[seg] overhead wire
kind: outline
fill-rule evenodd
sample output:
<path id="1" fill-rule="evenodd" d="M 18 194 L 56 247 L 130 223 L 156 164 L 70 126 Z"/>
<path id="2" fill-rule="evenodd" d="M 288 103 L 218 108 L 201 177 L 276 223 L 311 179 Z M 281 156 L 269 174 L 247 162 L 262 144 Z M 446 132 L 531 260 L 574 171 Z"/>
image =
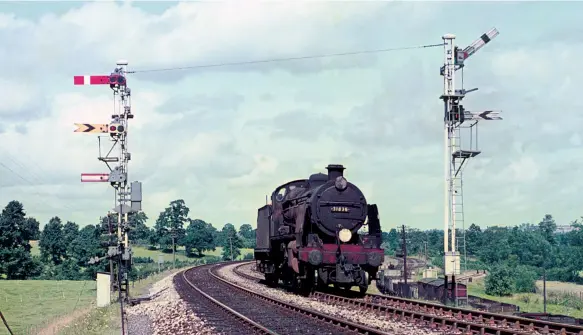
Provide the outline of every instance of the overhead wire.
<path id="1" fill-rule="evenodd" d="M 5 164 L 0 161 L 0 166 L 7 170 L 20 179 L 29 185 L 35 188 L 38 184 L 42 184 L 44 180 L 47 184 L 51 184 L 43 178 L 39 178 L 33 171 L 24 164 L 11 155 L 7 152 L 3 152 L 12 163 L 18 167 L 20 167 L 20 171 L 28 172 L 27 175 L 29 175 L 30 179 L 23 176 Z M 40 199 L 42 199 L 41 202 L 55 210 L 60 210 L 46 202 L 47 195 L 41 193 L 36 190 L 33 190 L 32 194 Z M 64 209 L 73 211 L 73 209 L 65 203 L 61 203 L 61 209 Z M 35 201 L 33 204 L 38 206 L 41 204 Z M 38 169 L 42 169 L 38 165 L 37 166 Z"/>
<path id="2" fill-rule="evenodd" d="M 300 60 L 334 57 L 348 56 L 352 55 L 380 53 L 416 49 L 420 49 L 444 46 L 443 42 L 438 44 L 429 44 L 410 46 L 379 49 L 337 53 L 314 55 L 290 57 L 265 59 L 261 60 L 257 60 L 236 62 L 227 62 L 211 64 L 207 64 L 187 66 L 165 68 L 138 70 L 129 71 L 126 73 L 140 73 L 157 72 L 181 70 L 195 69 L 217 67 L 241 65 L 246 65 L 266 63 Z"/>
<path id="3" fill-rule="evenodd" d="M 444 46 L 446 43 L 441 43 L 437 44 L 428 44 L 400 47 L 386 48 L 378 49 L 347 52 L 324 54 L 301 56 L 291 57 L 275 58 L 258 60 L 235 62 L 226 62 L 211 64 L 207 64 L 187 66 L 138 70 L 129 71 L 126 73 L 145 73 L 171 71 L 195 69 L 230 66 L 259 64 L 312 59 L 357 55 L 366 54 L 372 54 L 406 50 L 430 48 Z M 35 186 L 32 182 L 7 166 L 0 161 L 0 165 L 23 181 L 30 185 Z M 36 175 L 31 176 L 38 182 L 40 178 Z M 36 196 L 40 196 L 39 192 L 34 192 Z M 71 209 L 69 206 L 65 205 L 66 209 Z M 16 163 L 14 158 L 11 160 Z M 22 163 L 19 164 L 22 168 Z M 37 168 L 40 169 L 40 168 L 37 164 Z"/>

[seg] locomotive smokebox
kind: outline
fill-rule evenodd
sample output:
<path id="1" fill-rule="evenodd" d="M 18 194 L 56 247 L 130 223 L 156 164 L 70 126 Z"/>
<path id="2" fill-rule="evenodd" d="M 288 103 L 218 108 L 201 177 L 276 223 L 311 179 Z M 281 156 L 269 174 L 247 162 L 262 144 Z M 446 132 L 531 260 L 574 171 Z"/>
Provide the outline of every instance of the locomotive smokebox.
<path id="1" fill-rule="evenodd" d="M 328 171 L 328 180 L 335 180 L 337 177 L 342 176 L 343 176 L 343 170 L 345 170 L 345 168 L 340 164 L 329 164 L 326 168 Z"/>

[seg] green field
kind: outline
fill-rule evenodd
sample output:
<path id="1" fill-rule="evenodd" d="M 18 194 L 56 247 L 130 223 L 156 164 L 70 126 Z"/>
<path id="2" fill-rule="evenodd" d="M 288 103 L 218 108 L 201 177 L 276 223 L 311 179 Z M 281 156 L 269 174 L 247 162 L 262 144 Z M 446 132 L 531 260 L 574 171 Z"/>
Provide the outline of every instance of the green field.
<path id="1" fill-rule="evenodd" d="M 4 315 L 14 334 L 35 334 L 58 317 L 95 306 L 96 281 L 59 281 L 37 280 L 0 280 L 0 310 Z M 75 322 L 79 326 L 84 326 L 83 334 L 104 334 L 105 329 L 118 333 L 115 327 L 115 323 L 110 321 L 119 317 L 116 307 L 112 304 L 111 308 L 101 309 L 94 309 L 86 316 Z M 163 255 L 165 262 L 172 263 L 172 254 L 166 254 L 159 251 L 135 246 L 133 249 L 135 257 L 150 257 L 156 262 L 159 255 Z M 162 278 L 162 273 L 136 283 L 134 293 L 140 291 L 148 285 Z M 176 260 L 192 260 L 197 259 L 185 257 L 184 248 L 179 248 L 176 253 Z M 39 255 L 38 241 L 31 241 L 31 254 Z M 219 246 L 215 251 L 206 251 L 205 256 L 220 256 L 222 250 Z M 240 260 L 247 253 L 253 254 L 253 249 L 241 249 Z M 0 335 L 8 335 L 8 331 L 1 325 Z M 67 330 L 67 334 L 78 333 L 75 328 Z M 99 332 L 92 332 L 98 328 Z"/>
<path id="2" fill-rule="evenodd" d="M 165 262 L 172 262 L 173 257 L 172 253 L 163 253 L 159 250 L 148 250 L 147 248 L 134 246 L 132 248 L 134 257 L 148 257 L 152 258 L 156 263 L 159 255 L 163 255 Z M 188 258 L 185 254 L 184 248 L 178 247 L 176 253 L 176 260 L 182 260 L 197 259 L 195 258 Z M 222 248 L 218 247 L 213 251 L 207 251 L 203 254 L 206 256 L 215 256 L 220 257 L 222 252 Z M 249 253 L 253 254 L 253 249 L 240 249 L 241 255 L 237 258 L 240 259 L 246 254 Z"/>
<path id="3" fill-rule="evenodd" d="M 468 283 L 468 294 L 477 296 L 479 297 L 512 304 L 519 306 L 521 312 L 544 312 L 543 297 L 541 294 L 531 293 L 521 293 L 506 297 L 498 297 L 485 294 L 484 279 Z M 559 301 L 549 298 L 549 293 L 547 293 L 547 312 L 554 314 L 562 314 L 574 317 L 581 318 L 583 317 L 583 310 L 576 308 L 568 306 L 570 305 L 574 306 L 582 304 L 574 304 L 566 299 Z M 548 303 L 554 301 L 559 303 Z"/>
<path id="4" fill-rule="evenodd" d="M 121 324 L 120 317 L 120 307 L 118 303 L 113 303 L 106 308 L 94 308 L 88 313 L 74 320 L 67 326 L 62 328 L 58 335 L 76 335 L 80 334 L 89 335 L 115 335 L 120 333 Z M 132 288 L 132 296 L 138 296 L 148 294 L 148 290 L 150 285 L 162 279 L 170 274 L 182 270 L 181 269 L 175 270 L 168 270 L 149 277 L 147 279 L 136 282 Z"/>
<path id="5" fill-rule="evenodd" d="M 132 249 L 135 257 L 148 257 L 152 258 L 156 263 L 158 259 L 158 255 L 163 255 L 165 262 L 172 262 L 173 257 L 172 253 L 163 253 L 159 250 L 149 250 L 145 247 L 133 246 Z M 196 259 L 186 257 L 184 247 L 178 247 L 176 253 L 176 259 L 181 260 Z M 31 241 L 31 255 L 40 255 L 40 251 L 38 247 L 38 241 Z M 213 251 L 207 251 L 203 254 L 206 256 L 221 256 L 222 251 L 222 247 L 218 247 Z M 253 249 L 244 248 L 240 249 L 241 255 L 239 258 L 240 260 L 245 254 L 249 253 L 253 254 Z"/>
<path id="6" fill-rule="evenodd" d="M 9 280 L 0 282 L 0 308 L 14 334 L 36 334 L 38 329 L 50 322 L 57 316 L 68 314 L 73 311 L 89 307 L 94 302 L 96 285 L 94 281 L 55 281 L 33 280 Z M 0 329 L 0 335 L 9 334 L 3 325 Z"/>

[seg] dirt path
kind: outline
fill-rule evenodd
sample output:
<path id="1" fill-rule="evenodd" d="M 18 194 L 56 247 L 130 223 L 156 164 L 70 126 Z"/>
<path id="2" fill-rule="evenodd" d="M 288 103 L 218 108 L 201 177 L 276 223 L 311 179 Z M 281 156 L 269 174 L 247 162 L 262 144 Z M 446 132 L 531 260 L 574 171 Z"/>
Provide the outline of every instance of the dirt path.
<path id="1" fill-rule="evenodd" d="M 37 333 L 39 335 L 55 335 L 66 326 L 72 322 L 76 319 L 90 312 L 93 307 L 86 307 L 88 308 L 78 310 L 72 313 L 58 318 L 53 321 Z"/>

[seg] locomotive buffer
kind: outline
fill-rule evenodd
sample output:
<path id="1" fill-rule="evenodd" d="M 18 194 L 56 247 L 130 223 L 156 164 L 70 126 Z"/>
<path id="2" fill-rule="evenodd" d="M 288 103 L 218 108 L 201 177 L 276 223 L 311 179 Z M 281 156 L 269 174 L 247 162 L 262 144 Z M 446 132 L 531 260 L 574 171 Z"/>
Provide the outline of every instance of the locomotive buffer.
<path id="1" fill-rule="evenodd" d="M 461 102 L 466 94 L 477 90 L 477 88 L 469 90 L 455 88 L 455 71 L 462 69 L 462 84 L 463 82 L 463 69 L 467 59 L 498 35 L 498 31 L 493 28 L 462 50 L 454 45 L 455 35 L 447 34 L 442 37 L 444 41 L 444 58 L 445 64 L 440 69 L 440 73 L 444 78 L 444 92 L 440 97 L 444 102 L 444 163 L 445 167 L 444 202 L 444 254 L 445 276 L 444 304 L 450 300 L 448 291 L 452 291 L 451 301 L 457 305 L 456 293 L 455 276 L 460 274 L 460 254 L 457 250 L 456 235 L 456 226 L 464 226 L 462 167 L 467 160 L 482 153 L 477 147 L 478 141 L 477 125 L 480 120 L 501 120 L 500 111 L 492 111 L 492 110 L 477 112 L 466 111 Z M 461 136 L 461 129 L 465 129 L 469 134 L 469 149 L 462 149 Z M 448 279 L 451 275 L 452 285 L 448 286 Z M 449 233 L 451 233 L 451 245 L 449 239 Z"/>

